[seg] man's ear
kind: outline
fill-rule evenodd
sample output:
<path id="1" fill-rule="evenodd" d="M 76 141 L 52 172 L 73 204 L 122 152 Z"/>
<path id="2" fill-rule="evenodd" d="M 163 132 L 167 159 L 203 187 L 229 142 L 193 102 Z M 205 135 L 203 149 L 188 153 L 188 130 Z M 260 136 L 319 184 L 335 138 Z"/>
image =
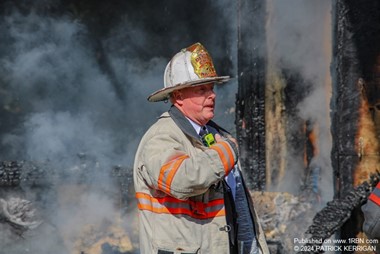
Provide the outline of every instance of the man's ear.
<path id="1" fill-rule="evenodd" d="M 175 103 L 179 104 L 177 105 L 182 105 L 183 103 L 182 93 L 179 91 L 173 91 L 172 93 L 172 97 Z"/>

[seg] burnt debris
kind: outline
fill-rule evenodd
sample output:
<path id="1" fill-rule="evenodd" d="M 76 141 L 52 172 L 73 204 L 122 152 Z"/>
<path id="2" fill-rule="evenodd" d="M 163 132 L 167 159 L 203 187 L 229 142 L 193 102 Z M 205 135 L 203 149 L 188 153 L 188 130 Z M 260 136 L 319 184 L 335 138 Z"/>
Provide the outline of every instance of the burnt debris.
<path id="1" fill-rule="evenodd" d="M 17 186 L 20 184 L 21 176 L 21 172 L 20 168 L 22 167 L 22 163 L 17 162 L 13 161 L 2 161 L 0 165 L 0 187 L 12 187 Z"/>
<path id="2" fill-rule="evenodd" d="M 369 180 L 364 182 L 355 188 L 353 188 L 347 192 L 346 196 L 340 198 L 336 198 L 326 204 L 328 205 L 316 214 L 311 225 L 307 228 L 306 234 L 311 235 L 307 245 L 314 247 L 308 249 L 317 250 L 321 249 L 314 246 L 321 246 L 324 240 L 329 238 L 341 228 L 350 218 L 354 210 L 358 208 L 367 201 L 368 196 L 379 181 L 380 177 L 380 172 L 376 174 L 371 175 Z M 322 253 L 319 251 L 305 252 L 308 253 Z"/>
<path id="3" fill-rule="evenodd" d="M 265 59 L 261 56 L 265 55 L 265 47 L 260 45 L 265 45 L 264 28 L 261 24 L 265 23 L 265 12 L 261 11 L 265 8 L 265 2 L 261 1 L 252 1 L 242 0 L 238 2 L 240 7 L 238 11 L 239 19 L 239 36 L 238 57 L 239 87 L 236 99 L 236 128 L 241 152 L 240 157 L 241 165 L 244 170 L 245 178 L 250 189 L 258 191 L 265 190 L 266 176 L 265 149 L 265 78 L 266 66 Z"/>

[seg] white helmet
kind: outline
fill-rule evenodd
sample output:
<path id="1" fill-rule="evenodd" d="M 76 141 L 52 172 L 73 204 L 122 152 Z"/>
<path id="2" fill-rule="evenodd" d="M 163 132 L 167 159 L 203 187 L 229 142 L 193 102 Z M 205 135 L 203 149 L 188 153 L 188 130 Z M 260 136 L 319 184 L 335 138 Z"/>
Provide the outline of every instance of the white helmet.
<path id="1" fill-rule="evenodd" d="M 155 102 L 168 99 L 171 92 L 188 87 L 210 83 L 220 83 L 228 81 L 231 77 L 227 76 L 218 76 L 215 70 L 212 59 L 206 49 L 199 43 L 196 43 L 183 49 L 171 59 L 166 67 L 164 75 L 164 88 L 153 93 L 148 97 L 148 101 Z"/>

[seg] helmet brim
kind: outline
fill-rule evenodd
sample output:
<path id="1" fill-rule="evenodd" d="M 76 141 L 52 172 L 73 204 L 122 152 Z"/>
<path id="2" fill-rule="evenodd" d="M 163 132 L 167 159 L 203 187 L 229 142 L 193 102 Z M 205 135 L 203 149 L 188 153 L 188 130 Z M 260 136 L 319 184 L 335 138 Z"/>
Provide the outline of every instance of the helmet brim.
<path id="1" fill-rule="evenodd" d="M 189 87 L 203 85 L 209 83 L 221 84 L 230 80 L 230 76 L 221 76 L 217 77 L 213 77 L 205 78 L 198 80 L 182 83 L 178 84 L 174 86 L 161 89 L 155 92 L 148 96 L 148 101 L 153 102 L 168 100 L 170 95 L 173 91 L 183 89 Z"/>

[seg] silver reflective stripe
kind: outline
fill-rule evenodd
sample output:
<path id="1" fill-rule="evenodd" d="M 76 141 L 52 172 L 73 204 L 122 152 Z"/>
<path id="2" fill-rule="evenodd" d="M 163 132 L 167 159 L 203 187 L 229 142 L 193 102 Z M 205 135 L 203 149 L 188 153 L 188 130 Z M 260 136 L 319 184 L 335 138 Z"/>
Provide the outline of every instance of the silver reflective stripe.
<path id="1" fill-rule="evenodd" d="M 164 173 L 163 171 L 164 177 L 162 178 L 163 186 L 167 186 L 167 178 L 170 172 L 172 171 L 175 164 L 176 160 L 175 160 L 170 163 L 170 167 L 165 169 Z"/>
<path id="2" fill-rule="evenodd" d="M 234 158 L 230 158 L 229 154 L 225 147 L 224 146 L 219 144 L 219 145 L 217 144 L 215 144 L 219 146 L 217 147 L 220 147 L 223 153 L 224 157 L 225 159 L 226 157 L 229 166 L 234 164 L 232 163 L 234 162 L 230 162 L 232 161 L 230 160 Z M 224 142 L 227 144 L 228 144 L 228 142 Z"/>
<path id="3" fill-rule="evenodd" d="M 152 202 L 151 200 L 144 198 L 139 198 L 139 203 L 143 205 L 149 205 L 155 208 L 182 208 L 190 210 L 192 210 L 192 208 L 198 204 L 203 204 L 206 212 L 208 213 L 222 210 L 224 208 L 224 204 L 223 203 L 210 206 L 206 207 L 206 204 L 199 202 L 187 201 L 189 202 L 173 202 L 169 201 L 159 202 Z M 210 199 L 209 204 L 213 202 L 214 201 Z"/>

